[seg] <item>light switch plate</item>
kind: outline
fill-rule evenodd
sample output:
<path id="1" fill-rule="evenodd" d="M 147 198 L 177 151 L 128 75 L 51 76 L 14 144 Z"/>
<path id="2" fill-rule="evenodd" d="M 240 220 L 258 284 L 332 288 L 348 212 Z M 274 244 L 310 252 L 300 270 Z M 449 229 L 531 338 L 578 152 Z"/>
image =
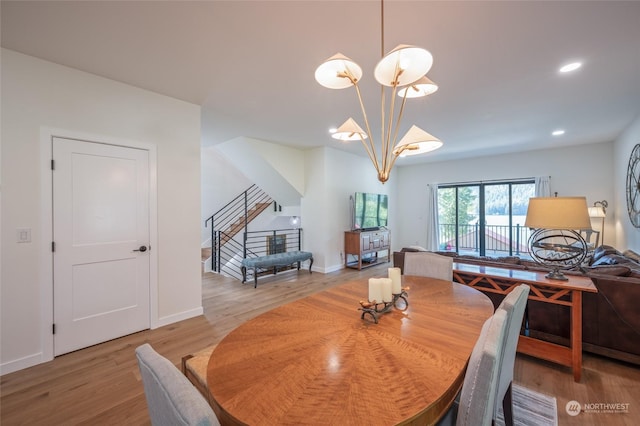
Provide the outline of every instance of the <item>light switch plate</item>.
<path id="1" fill-rule="evenodd" d="M 31 241 L 31 228 L 18 228 L 17 231 L 17 242 L 20 243 L 30 243 Z"/>

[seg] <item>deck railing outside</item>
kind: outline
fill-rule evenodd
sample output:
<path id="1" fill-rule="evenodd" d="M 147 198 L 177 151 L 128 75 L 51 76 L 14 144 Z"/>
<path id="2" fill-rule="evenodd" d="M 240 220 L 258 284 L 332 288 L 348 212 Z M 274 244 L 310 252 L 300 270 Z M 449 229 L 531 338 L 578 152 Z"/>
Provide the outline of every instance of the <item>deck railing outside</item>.
<path id="1" fill-rule="evenodd" d="M 530 257 L 527 244 L 531 232 L 529 228 L 518 224 L 513 226 L 503 225 L 485 225 L 484 236 L 480 233 L 480 228 L 479 224 L 458 225 L 456 234 L 456 224 L 439 224 L 439 250 L 456 251 L 456 246 L 458 254 L 480 254 L 480 238 L 484 237 L 485 245 L 485 255 L 511 256 Z"/>

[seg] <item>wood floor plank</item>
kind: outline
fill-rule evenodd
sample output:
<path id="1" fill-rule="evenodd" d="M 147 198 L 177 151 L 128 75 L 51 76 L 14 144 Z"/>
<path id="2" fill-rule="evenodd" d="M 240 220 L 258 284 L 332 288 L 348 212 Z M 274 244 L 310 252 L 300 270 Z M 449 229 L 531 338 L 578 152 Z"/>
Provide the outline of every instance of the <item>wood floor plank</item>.
<path id="1" fill-rule="evenodd" d="M 244 322 L 278 306 L 353 279 L 385 275 L 390 264 L 382 264 L 361 271 L 347 269 L 327 274 L 293 270 L 260 279 L 257 290 L 253 288 L 253 283 L 242 284 L 236 280 L 209 273 L 202 276 L 204 315 L 153 330 L 148 330 L 58 357 L 50 362 L 2 376 L 0 380 L 0 422 L 3 426 L 24 425 L 150 425 L 142 384 L 133 351 L 138 345 L 148 342 L 178 367 L 183 355 L 199 351 L 218 342 L 233 329 Z M 559 425 L 640 425 L 640 367 L 585 353 L 583 363 L 583 376 L 580 383 L 575 383 L 569 368 L 524 356 L 518 355 L 514 372 L 515 382 L 539 392 L 554 396 L 558 399 Z M 583 414 L 573 417 L 567 415 L 564 406 L 570 399 L 583 403 L 598 403 L 617 402 L 630 404 L 628 414 Z"/>

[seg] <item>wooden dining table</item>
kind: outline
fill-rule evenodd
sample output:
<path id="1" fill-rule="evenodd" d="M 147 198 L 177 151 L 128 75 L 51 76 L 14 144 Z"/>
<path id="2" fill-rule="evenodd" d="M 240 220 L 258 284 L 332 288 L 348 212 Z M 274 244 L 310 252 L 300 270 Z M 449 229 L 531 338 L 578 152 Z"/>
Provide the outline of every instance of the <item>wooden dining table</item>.
<path id="1" fill-rule="evenodd" d="M 493 314 L 493 305 L 486 295 L 465 285 L 425 277 L 403 276 L 403 287 L 408 287 L 408 306 L 405 310 L 395 309 L 380 315 L 377 325 L 366 316 L 362 320 L 359 301 L 368 299 L 368 280 L 352 281 L 276 308 L 242 324 L 223 339 L 212 353 L 207 367 L 207 379 L 210 402 L 222 425 L 359 425 L 432 424 L 445 414 L 462 386 L 467 363 L 484 321 Z"/>

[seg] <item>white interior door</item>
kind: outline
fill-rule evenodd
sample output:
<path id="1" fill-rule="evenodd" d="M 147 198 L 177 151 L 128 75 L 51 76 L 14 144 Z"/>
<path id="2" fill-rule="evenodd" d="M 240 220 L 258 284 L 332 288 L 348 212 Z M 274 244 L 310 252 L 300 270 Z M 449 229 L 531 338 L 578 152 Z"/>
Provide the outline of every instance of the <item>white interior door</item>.
<path id="1" fill-rule="evenodd" d="M 149 156 L 147 150 L 53 137 L 53 235 L 55 247 L 53 264 L 54 268 L 54 352 L 56 356 L 148 328 L 150 324 L 149 215 Z"/>

